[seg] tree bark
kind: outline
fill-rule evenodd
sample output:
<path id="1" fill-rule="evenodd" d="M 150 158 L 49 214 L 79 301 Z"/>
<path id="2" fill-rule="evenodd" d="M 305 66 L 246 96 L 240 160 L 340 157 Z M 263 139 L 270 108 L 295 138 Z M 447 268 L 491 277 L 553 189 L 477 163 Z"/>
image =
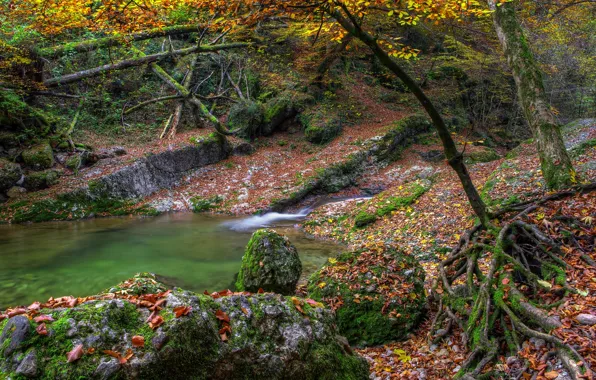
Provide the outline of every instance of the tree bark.
<path id="1" fill-rule="evenodd" d="M 118 46 L 129 42 L 145 40 L 159 37 L 183 34 L 185 34 L 199 31 L 199 26 L 195 25 L 184 25 L 180 26 L 175 26 L 153 29 L 125 36 L 114 36 L 88 40 L 56 46 L 43 48 L 37 50 L 37 55 L 44 58 L 56 58 L 68 52 L 74 52 L 78 53 L 92 51 L 105 47 Z"/>
<path id="2" fill-rule="evenodd" d="M 496 0 L 488 0 L 489 6 L 493 12 L 493 23 L 505 56 L 514 76 L 521 108 L 535 139 L 541 165 L 542 174 L 549 189 L 556 189 L 570 186 L 576 183 L 575 174 L 571 161 L 568 155 L 562 138 L 559 125 L 547 99 L 541 72 L 526 39 L 520 24 L 517 19 L 514 2 L 506 2 L 497 7 Z"/>
<path id="3" fill-rule="evenodd" d="M 196 53 L 213 52 L 247 46 L 245 43 L 231 43 L 229 44 L 197 46 L 168 52 L 158 53 L 150 55 L 145 55 L 135 58 L 125 60 L 112 64 L 108 64 L 75 73 L 65 75 L 61 77 L 53 78 L 44 81 L 45 87 L 51 87 L 75 82 L 100 75 L 105 72 L 119 70 L 151 63 L 157 62 L 172 56 L 178 56 Z"/>
<path id="4" fill-rule="evenodd" d="M 463 160 L 463 155 L 459 152 L 441 115 L 414 80 L 380 47 L 374 37 L 362 29 L 347 10 L 343 8 L 349 19 L 345 17 L 338 11 L 333 11 L 330 15 L 337 20 L 344 29 L 367 45 L 378 58 L 382 64 L 395 74 L 408 88 L 417 98 L 431 119 L 442 142 L 444 151 L 449 164 L 457 174 L 468 198 L 470 204 L 483 226 L 488 226 L 490 222 L 489 216 L 485 205 L 473 183 Z"/>

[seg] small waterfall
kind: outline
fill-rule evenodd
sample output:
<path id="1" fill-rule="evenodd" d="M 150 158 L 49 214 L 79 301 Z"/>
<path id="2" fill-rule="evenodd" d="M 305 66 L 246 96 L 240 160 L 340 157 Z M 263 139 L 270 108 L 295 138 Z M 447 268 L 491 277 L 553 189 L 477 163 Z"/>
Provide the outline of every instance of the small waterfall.
<path id="1" fill-rule="evenodd" d="M 326 204 L 343 202 L 348 200 L 369 199 L 372 197 L 350 197 L 348 198 L 337 198 L 333 199 L 325 198 L 317 202 L 310 206 L 301 209 L 296 213 L 286 213 L 270 212 L 262 215 L 258 215 L 238 220 L 226 222 L 223 225 L 234 231 L 250 231 L 265 227 L 269 227 L 277 225 L 281 222 L 300 221 L 304 219 L 311 212 L 318 207 Z"/>
<path id="2" fill-rule="evenodd" d="M 226 222 L 222 224 L 235 231 L 248 231 L 264 227 L 269 227 L 284 221 L 298 221 L 303 219 L 313 210 L 310 208 L 305 208 L 294 214 L 284 213 L 272 212 L 261 215 L 252 216 L 241 220 Z"/>

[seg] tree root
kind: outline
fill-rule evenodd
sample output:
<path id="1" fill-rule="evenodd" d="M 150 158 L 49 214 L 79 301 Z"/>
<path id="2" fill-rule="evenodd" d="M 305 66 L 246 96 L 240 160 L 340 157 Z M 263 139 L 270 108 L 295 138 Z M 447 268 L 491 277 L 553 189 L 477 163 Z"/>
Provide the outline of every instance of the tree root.
<path id="1" fill-rule="evenodd" d="M 511 354 L 520 351 L 522 342 L 529 338 L 542 339 L 555 348 L 554 355 L 558 356 L 573 379 L 580 379 L 592 373 L 587 362 L 573 347 L 550 333 L 562 323 L 544 311 L 559 304 L 568 293 L 580 293 L 566 283 L 566 271 L 569 266 L 563 259 L 559 244 L 535 225 L 524 220 L 541 204 L 583 192 L 596 190 L 596 184 L 589 184 L 572 190 L 550 195 L 540 200 L 523 204 L 523 208 L 511 207 L 497 214 L 502 216 L 514 210 L 519 211 L 500 228 L 492 226 L 485 228 L 479 225 L 463 234 L 458 244 L 438 266 L 439 275 L 433 284 L 431 299 L 438 302 L 438 308 L 429 337 L 435 343 L 449 334 L 454 325 L 461 329 L 464 342 L 471 352 L 456 377 L 470 379 L 484 376 L 483 371 L 501 354 Z M 560 221 L 578 224 L 583 222 L 561 218 Z M 584 254 L 586 262 L 593 266 L 593 260 Z M 491 259 L 487 268 L 486 259 Z M 545 298 L 550 300 L 543 304 Z"/>

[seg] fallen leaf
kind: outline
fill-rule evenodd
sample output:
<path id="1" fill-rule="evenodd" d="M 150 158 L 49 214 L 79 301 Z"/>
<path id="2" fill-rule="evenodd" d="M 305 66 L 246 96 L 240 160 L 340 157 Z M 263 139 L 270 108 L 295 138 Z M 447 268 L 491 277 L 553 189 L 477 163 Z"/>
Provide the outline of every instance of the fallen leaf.
<path id="1" fill-rule="evenodd" d="M 20 315 L 27 313 L 27 310 L 23 308 L 16 308 L 18 309 L 14 309 L 7 313 L 8 318 L 11 318 L 15 316 Z"/>
<path id="2" fill-rule="evenodd" d="M 41 324 L 37 326 L 36 331 L 39 335 L 48 335 L 48 332 L 45 323 L 41 323 Z"/>
<path id="3" fill-rule="evenodd" d="M 132 337 L 132 345 L 135 347 L 143 347 L 145 342 L 145 338 L 142 336 L 137 335 Z"/>
<path id="4" fill-rule="evenodd" d="M 27 309 L 31 311 L 39 311 L 40 309 L 40 304 L 39 302 L 35 302 L 31 304 Z"/>
<path id="5" fill-rule="evenodd" d="M 157 315 L 159 316 L 154 317 L 149 323 L 150 328 L 151 328 L 154 330 L 160 326 L 165 322 L 162 316 Z"/>
<path id="6" fill-rule="evenodd" d="M 559 375 L 560 374 L 556 371 L 552 371 L 544 373 L 544 375 L 547 379 L 552 380 L 556 379 Z"/>
<path id="7" fill-rule="evenodd" d="M 509 284 L 510 280 L 509 278 L 505 278 L 502 280 L 502 284 L 505 285 Z"/>
<path id="8" fill-rule="evenodd" d="M 129 348 L 126 353 L 124 357 L 121 357 L 117 360 L 119 360 L 120 364 L 124 364 L 127 363 L 128 360 L 134 356 L 134 355 L 133 351 Z"/>
<path id="9" fill-rule="evenodd" d="M 189 314 L 192 310 L 192 307 L 188 306 L 178 306 L 173 309 L 173 313 L 174 312 L 176 318 L 180 318 L 181 316 L 185 316 Z"/>
<path id="10" fill-rule="evenodd" d="M 70 363 L 75 361 L 81 358 L 83 354 L 83 345 L 79 344 L 70 351 L 67 354 L 67 363 Z"/>
<path id="11" fill-rule="evenodd" d="M 221 310 L 217 310 L 216 313 L 216 317 L 217 319 L 225 322 L 228 323 L 230 322 L 230 318 L 229 317 L 226 313 Z"/>
<path id="12" fill-rule="evenodd" d="M 243 313 L 247 316 L 249 315 L 249 312 L 246 308 L 242 307 L 241 309 Z"/>
<path id="13" fill-rule="evenodd" d="M 121 356 L 121 354 L 117 352 L 110 350 L 103 350 L 103 353 L 112 357 L 117 358 L 119 359 Z"/>
<path id="14" fill-rule="evenodd" d="M 38 323 L 45 322 L 52 322 L 55 320 L 49 315 L 41 315 L 34 318 L 34 322 Z"/>

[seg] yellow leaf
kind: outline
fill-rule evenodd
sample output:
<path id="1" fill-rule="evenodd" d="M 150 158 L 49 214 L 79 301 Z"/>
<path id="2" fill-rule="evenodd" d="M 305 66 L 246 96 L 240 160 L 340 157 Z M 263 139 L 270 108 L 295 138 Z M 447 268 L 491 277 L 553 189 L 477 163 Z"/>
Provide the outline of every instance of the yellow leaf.
<path id="1" fill-rule="evenodd" d="M 325 282 L 322 282 L 318 284 L 318 287 L 322 289 L 323 288 L 327 285 L 326 284 Z"/>

